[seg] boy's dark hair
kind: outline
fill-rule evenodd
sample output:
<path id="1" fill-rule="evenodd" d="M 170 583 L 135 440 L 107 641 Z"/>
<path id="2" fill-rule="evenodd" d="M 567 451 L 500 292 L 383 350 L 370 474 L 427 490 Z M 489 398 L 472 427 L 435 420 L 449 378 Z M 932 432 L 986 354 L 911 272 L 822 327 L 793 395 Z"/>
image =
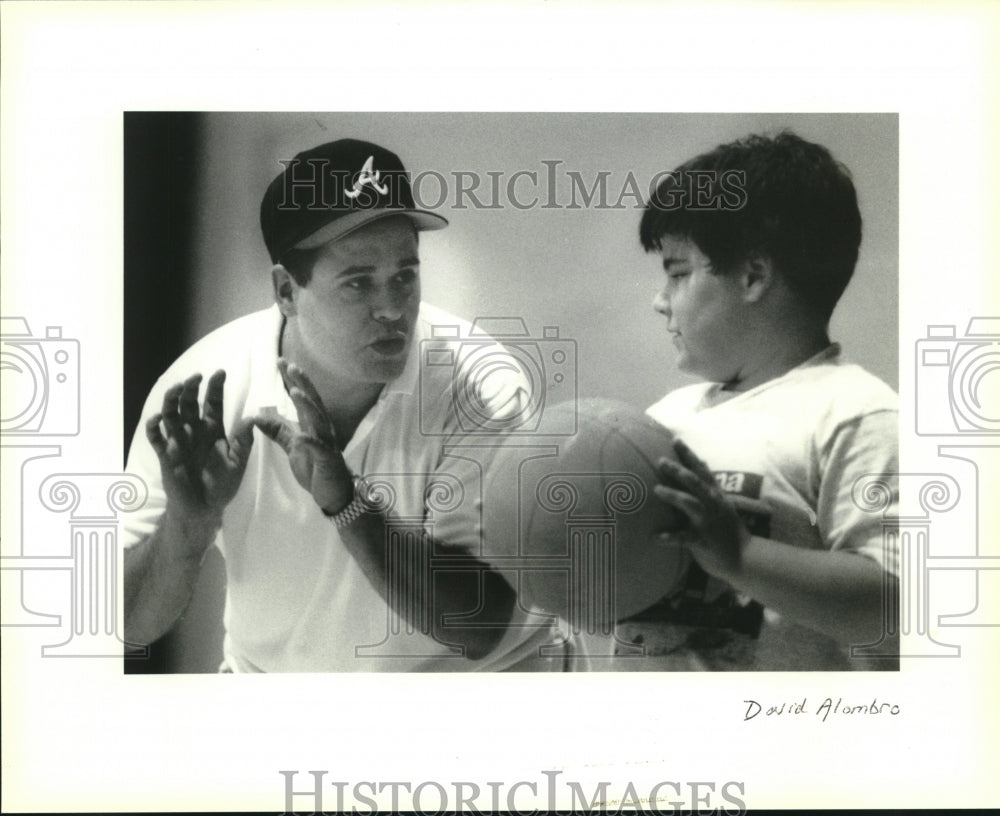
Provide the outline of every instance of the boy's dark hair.
<path id="1" fill-rule="evenodd" d="M 755 135 L 719 146 L 682 164 L 659 183 L 642 215 L 639 237 L 646 251 L 660 251 L 662 239 L 669 235 L 689 239 L 708 257 L 715 269 L 722 274 L 753 255 L 767 256 L 795 293 L 827 321 L 854 272 L 861 238 L 861 219 L 855 190 L 849 171 L 824 148 L 787 131 L 773 137 Z"/>

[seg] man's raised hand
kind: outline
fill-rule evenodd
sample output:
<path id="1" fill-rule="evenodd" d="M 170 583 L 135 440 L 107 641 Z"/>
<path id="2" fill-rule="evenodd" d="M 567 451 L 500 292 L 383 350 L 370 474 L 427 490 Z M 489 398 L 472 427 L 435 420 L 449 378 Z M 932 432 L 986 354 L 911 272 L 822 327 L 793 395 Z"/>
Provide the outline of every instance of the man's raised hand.
<path id="1" fill-rule="evenodd" d="M 313 384 L 299 367 L 281 358 L 277 364 L 297 413 L 298 427 L 276 415 L 258 415 L 252 421 L 261 431 L 280 446 L 287 454 L 292 471 L 299 484 L 310 493 L 318 506 L 329 516 L 337 513 L 351 502 L 354 495 L 353 477 L 346 465 L 335 435 L 333 425 Z"/>
<path id="2" fill-rule="evenodd" d="M 230 438 L 226 436 L 223 417 L 223 388 L 226 371 L 218 370 L 208 379 L 203 410 L 199 405 L 198 396 L 202 375 L 196 374 L 169 388 L 164 396 L 161 412 L 149 418 L 145 427 L 146 435 L 158 457 L 169 509 L 177 509 L 194 518 L 220 517 L 223 510 L 236 494 L 244 473 L 253 442 L 253 422 L 247 419 L 240 420 Z"/>

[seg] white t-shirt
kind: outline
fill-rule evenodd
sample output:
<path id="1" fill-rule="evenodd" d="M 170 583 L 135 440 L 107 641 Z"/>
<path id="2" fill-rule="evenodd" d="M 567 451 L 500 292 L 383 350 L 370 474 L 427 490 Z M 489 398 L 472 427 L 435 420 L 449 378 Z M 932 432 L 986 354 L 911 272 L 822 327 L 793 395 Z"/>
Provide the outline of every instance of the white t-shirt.
<path id="1" fill-rule="evenodd" d="M 257 431 L 242 485 L 224 513 L 222 527 L 216 543 L 226 559 L 225 660 L 234 671 L 494 671 L 529 664 L 540 646 L 559 640 L 555 626 L 524 625 L 527 613 L 518 607 L 499 646 L 485 658 L 473 662 L 426 635 L 393 612 L 346 551 L 335 528 L 293 476 L 284 451 Z M 350 470 L 383 484 L 395 497 L 388 514 L 401 532 L 425 529 L 433 534 L 433 508 L 463 498 L 448 491 L 448 469 L 441 449 L 461 429 L 453 389 L 460 344 L 470 335 L 470 323 L 423 303 L 404 374 L 387 385 L 343 452 Z M 161 377 L 149 395 L 128 457 L 127 470 L 145 479 L 150 495 L 142 510 L 129 516 L 123 533 L 126 548 L 152 533 L 166 505 L 156 457 L 144 434 L 145 419 L 159 411 L 165 389 L 191 375 L 226 369 L 224 401 L 226 429 L 230 432 L 237 420 L 271 408 L 293 422 L 297 415 L 277 370 L 277 352 L 282 322 L 281 312 L 274 306 L 226 324 L 191 347 Z M 497 404 L 510 406 L 512 395 L 492 393 Z M 509 388 L 516 391 L 523 382 L 512 377 Z"/>
<path id="2" fill-rule="evenodd" d="M 893 505 L 898 502 L 898 397 L 888 386 L 858 366 L 841 361 L 839 346 L 835 344 L 786 374 L 745 392 L 730 394 L 716 384 L 699 384 L 678 389 L 650 407 L 646 413 L 673 431 L 705 461 L 724 490 L 762 501 L 767 510 L 747 519 L 752 533 L 803 548 L 853 551 L 877 561 L 889 574 L 898 575 L 898 552 L 885 549 L 882 528 L 883 515 L 864 511 L 851 497 L 855 481 L 868 474 L 881 474 L 893 494 Z M 873 664 L 853 659 L 830 638 L 783 620 L 772 610 L 764 610 L 763 627 L 753 648 L 740 653 L 745 664 L 734 668 L 779 669 L 837 669 L 874 668 Z M 703 585 L 701 603 L 719 609 L 721 593 L 730 589 L 712 577 Z M 706 655 L 691 654 L 695 663 Z"/>

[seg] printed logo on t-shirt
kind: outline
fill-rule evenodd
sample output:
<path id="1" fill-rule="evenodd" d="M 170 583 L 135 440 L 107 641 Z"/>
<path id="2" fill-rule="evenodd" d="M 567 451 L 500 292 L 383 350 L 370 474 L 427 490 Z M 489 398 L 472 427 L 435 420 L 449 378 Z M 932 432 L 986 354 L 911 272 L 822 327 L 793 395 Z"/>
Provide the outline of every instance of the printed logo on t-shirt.
<path id="1" fill-rule="evenodd" d="M 738 633 L 756 638 L 759 634 L 763 620 L 763 608 L 761 604 L 736 591 L 726 583 L 707 574 L 696 562 L 691 562 L 683 587 L 636 617 L 642 619 L 665 621 L 689 630 L 689 646 L 702 649 L 724 648 L 732 636 L 724 633 Z M 723 492 L 749 500 L 754 506 L 741 503 L 737 506 L 738 513 L 750 533 L 762 537 L 769 537 L 771 514 L 766 505 L 760 501 L 763 483 L 762 474 L 738 471 L 714 471 L 713 475 L 718 486 Z M 708 632 L 716 632 L 709 638 Z"/>
<path id="2" fill-rule="evenodd" d="M 755 501 L 760 501 L 763 482 L 763 476 L 757 473 L 734 471 L 714 471 L 713 475 L 719 488 L 728 494 L 736 495 Z M 744 506 L 737 507 L 740 516 L 751 535 L 762 537 L 769 537 L 771 513 L 762 503 L 759 507 L 752 508 Z"/>
<path id="3" fill-rule="evenodd" d="M 741 495 L 753 499 L 759 499 L 763 480 L 760 474 L 735 471 L 714 471 L 713 475 L 719 487 L 725 492 Z"/>

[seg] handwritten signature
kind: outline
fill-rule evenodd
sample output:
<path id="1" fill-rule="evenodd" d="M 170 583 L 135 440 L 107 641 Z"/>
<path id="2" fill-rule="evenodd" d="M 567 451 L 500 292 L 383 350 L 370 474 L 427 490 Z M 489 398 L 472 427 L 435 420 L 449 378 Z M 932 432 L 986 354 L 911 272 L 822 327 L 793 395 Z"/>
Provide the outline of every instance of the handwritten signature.
<path id="1" fill-rule="evenodd" d="M 901 707 L 897 704 L 872 698 L 871 703 L 845 703 L 843 697 L 834 698 L 826 697 L 815 710 L 810 706 L 808 698 L 804 697 L 799 701 L 789 701 L 776 704 L 766 705 L 754 700 L 743 700 L 747 707 L 743 717 L 744 722 L 761 716 L 768 717 L 812 715 L 821 717 L 824 723 L 832 715 L 836 717 L 850 716 L 857 718 L 879 716 L 898 716 L 901 712 Z"/>

